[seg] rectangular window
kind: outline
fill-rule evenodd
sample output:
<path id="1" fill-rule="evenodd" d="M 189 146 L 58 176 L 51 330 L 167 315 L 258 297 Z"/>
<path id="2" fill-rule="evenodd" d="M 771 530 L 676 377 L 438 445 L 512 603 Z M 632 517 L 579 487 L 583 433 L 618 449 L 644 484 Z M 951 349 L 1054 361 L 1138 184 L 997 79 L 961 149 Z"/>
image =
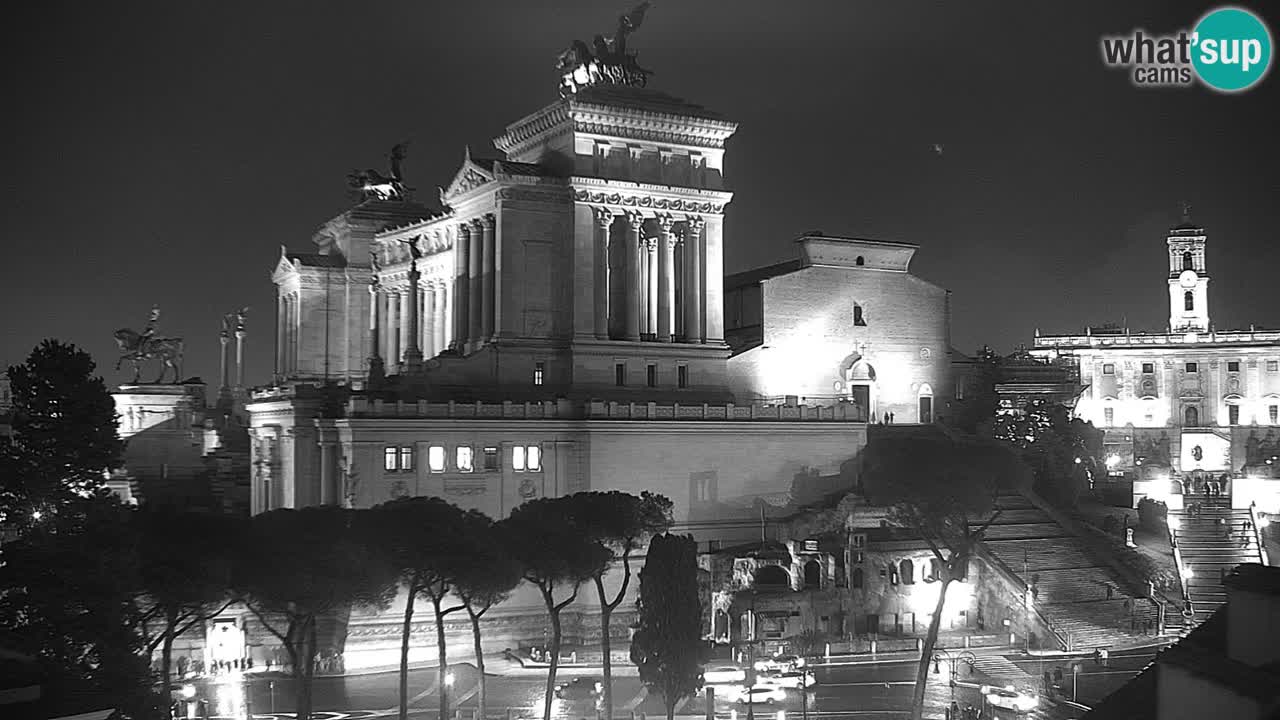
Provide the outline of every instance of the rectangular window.
<path id="1" fill-rule="evenodd" d="M 804 552 L 812 553 L 816 553 L 819 549 L 817 540 L 804 540 Z"/>
<path id="2" fill-rule="evenodd" d="M 1141 370 L 1143 374 L 1154 374 L 1154 363 L 1142 363 Z"/>
<path id="3" fill-rule="evenodd" d="M 458 446 L 456 450 L 456 466 L 459 471 L 464 472 L 473 472 L 473 449 L 469 446 Z"/>
<path id="4" fill-rule="evenodd" d="M 544 381 L 544 374 L 545 366 L 543 362 L 535 362 L 534 377 L 533 385 L 542 385 Z"/>
<path id="5" fill-rule="evenodd" d="M 866 534 L 854 534 L 852 537 L 852 546 L 855 548 L 861 548 L 865 547 L 866 539 Z"/>
<path id="6" fill-rule="evenodd" d="M 1113 363 L 1108 363 L 1103 365 L 1103 375 L 1114 375 L 1115 367 Z"/>
<path id="7" fill-rule="evenodd" d="M 646 368 L 646 381 L 648 387 L 656 387 L 656 365 L 652 364 L 648 364 Z"/>
<path id="8" fill-rule="evenodd" d="M 688 384 L 688 367 L 685 365 L 681 365 L 677 367 L 677 382 L 678 388 L 687 388 Z"/>
<path id="9" fill-rule="evenodd" d="M 542 472 L 541 453 L 541 447 L 538 445 L 532 445 L 526 447 L 526 464 L 529 472 Z"/>
<path id="10" fill-rule="evenodd" d="M 384 450 L 384 471 L 392 472 L 398 470 L 398 448 L 394 447 L 386 447 Z"/>
<path id="11" fill-rule="evenodd" d="M 1278 424 L 1278 420 L 1280 420 L 1280 406 L 1272 405 L 1268 407 L 1269 421 L 1272 425 Z"/>
<path id="12" fill-rule="evenodd" d="M 512 467 L 515 472 L 523 472 L 525 469 L 526 456 L 525 455 L 525 448 L 522 446 L 514 446 L 512 450 Z"/>
<path id="13" fill-rule="evenodd" d="M 1185 365 L 1185 372 L 1191 374 L 1198 373 L 1198 363 L 1194 362 L 1186 362 Z"/>
<path id="14" fill-rule="evenodd" d="M 621 387 L 626 385 L 626 367 L 625 363 L 615 363 L 615 385 Z"/>
<path id="15" fill-rule="evenodd" d="M 1227 368 L 1228 372 L 1239 372 L 1240 368 L 1240 361 L 1227 361 Z"/>
<path id="16" fill-rule="evenodd" d="M 444 472 L 446 468 L 446 458 L 445 447 L 438 445 L 429 446 L 428 453 L 428 460 L 429 470 L 434 473 Z"/>
<path id="17" fill-rule="evenodd" d="M 1238 405 L 1228 405 L 1228 415 L 1229 425 L 1239 425 L 1239 411 L 1240 409 Z"/>
<path id="18" fill-rule="evenodd" d="M 1274 360 L 1267 360 L 1266 363 L 1266 372 L 1276 372 L 1280 371 L 1280 361 Z"/>
<path id="19" fill-rule="evenodd" d="M 964 400 L 964 386 L 963 382 L 955 384 L 955 400 Z"/>
<path id="20" fill-rule="evenodd" d="M 402 446 L 399 451 L 399 470 L 404 471 L 410 471 L 414 469 L 413 454 L 413 448 L 409 446 Z"/>
<path id="21" fill-rule="evenodd" d="M 500 466 L 499 459 L 499 452 L 497 447 L 485 447 L 483 450 L 484 470 L 489 471 L 494 471 L 498 470 Z"/>
<path id="22" fill-rule="evenodd" d="M 1106 407 L 1108 408 L 1104 408 L 1104 425 L 1109 427 L 1114 425 L 1114 408 Z"/>

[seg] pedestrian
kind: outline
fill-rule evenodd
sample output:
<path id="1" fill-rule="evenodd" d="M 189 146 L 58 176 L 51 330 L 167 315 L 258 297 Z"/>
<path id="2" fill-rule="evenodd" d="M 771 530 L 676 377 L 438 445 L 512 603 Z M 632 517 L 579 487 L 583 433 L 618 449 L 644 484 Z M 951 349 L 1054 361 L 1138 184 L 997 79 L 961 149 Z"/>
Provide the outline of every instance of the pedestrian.
<path id="1" fill-rule="evenodd" d="M 1114 588 L 1109 582 L 1106 586 L 1106 591 L 1107 599 L 1109 600 L 1113 599 L 1114 595 Z"/>
<path id="2" fill-rule="evenodd" d="M 886 411 L 883 415 L 883 424 L 887 425 L 888 423 L 889 425 L 889 413 Z"/>
<path id="3" fill-rule="evenodd" d="M 895 413 L 890 411 L 889 416 L 890 424 L 893 424 L 895 421 Z"/>

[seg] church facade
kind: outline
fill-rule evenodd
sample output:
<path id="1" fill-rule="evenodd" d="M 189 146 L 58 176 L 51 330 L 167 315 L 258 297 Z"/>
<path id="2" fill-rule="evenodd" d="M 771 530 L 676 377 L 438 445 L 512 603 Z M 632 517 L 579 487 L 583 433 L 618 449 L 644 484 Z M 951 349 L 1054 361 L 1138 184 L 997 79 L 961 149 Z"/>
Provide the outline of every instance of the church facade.
<path id="1" fill-rule="evenodd" d="M 725 143 L 737 126 L 703 107 L 648 89 L 602 84 L 583 88 L 512 124 L 494 142 L 502 158 L 480 158 L 469 151 L 434 209 L 395 193 L 372 196 L 320 227 L 307 254 L 283 249 L 273 274 L 278 300 L 276 381 L 253 392 L 249 404 L 253 459 L 252 512 L 326 504 L 365 508 L 406 495 L 432 495 L 500 519 L 525 501 L 589 490 L 655 491 L 673 500 L 676 528 L 707 544 L 759 539 L 762 521 L 795 512 L 795 487 L 833 475 L 866 444 L 868 422 L 932 423 L 937 417 L 933 397 L 950 394 L 949 293 L 909 273 L 913 244 L 811 235 L 797 241 L 798 261 L 726 278 L 724 218 L 733 196 L 724 185 Z M 383 663 L 399 648 L 398 610 L 351 616 L 345 652 L 346 668 Z M 543 637 L 545 621 L 536 593 L 520 593 L 494 611 L 488 642 L 499 648 Z M 568 640 L 592 643 L 600 632 L 586 601 L 565 617 Z"/>
<path id="2" fill-rule="evenodd" d="M 1208 288 L 1207 233 L 1184 215 L 1183 222 L 1171 229 L 1167 237 L 1169 320 L 1164 332 L 1135 332 L 1119 328 L 1091 329 L 1083 335 L 1036 335 L 1032 354 L 1054 363 L 1071 362 L 1078 367 L 1080 382 L 1086 387 L 1075 408 L 1077 415 L 1106 431 L 1107 468 L 1113 474 L 1134 476 L 1134 502 L 1146 496 L 1180 506 L 1184 490 L 1197 492 L 1206 480 L 1225 481 L 1234 505 L 1243 508 L 1256 501 L 1261 511 L 1280 512 L 1275 466 L 1280 446 L 1280 330 L 1220 330 L 1211 323 Z"/>

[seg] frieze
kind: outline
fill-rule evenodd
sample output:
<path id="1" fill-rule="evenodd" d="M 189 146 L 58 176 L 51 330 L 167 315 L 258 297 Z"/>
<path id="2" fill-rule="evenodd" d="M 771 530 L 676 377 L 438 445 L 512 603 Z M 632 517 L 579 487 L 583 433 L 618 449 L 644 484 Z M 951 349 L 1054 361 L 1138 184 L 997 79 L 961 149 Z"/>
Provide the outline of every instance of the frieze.
<path id="1" fill-rule="evenodd" d="M 682 199 L 656 198 L 649 195 L 638 196 L 615 193 L 595 192 L 584 190 L 576 190 L 573 198 L 579 202 L 681 212 L 717 214 L 722 214 L 724 210 L 723 204 Z"/>
<path id="2" fill-rule="evenodd" d="M 455 496 L 471 496 L 482 495 L 487 492 L 486 488 L 482 485 L 450 485 L 446 484 L 444 491 L 446 495 Z"/>
<path id="3" fill-rule="evenodd" d="M 571 199 L 561 185 L 560 187 L 549 187 L 545 189 L 523 188 L 504 188 L 498 191 L 497 196 L 499 200 L 537 202 L 562 204 L 568 203 Z"/>
<path id="4" fill-rule="evenodd" d="M 682 145 L 720 149 L 724 147 L 725 139 L 723 131 L 718 131 L 713 134 L 700 135 L 677 131 L 674 124 L 670 129 L 656 129 L 647 127 L 629 126 L 612 123 L 575 121 L 574 127 L 577 132 L 608 136 L 617 138 L 647 141 L 661 144 Z"/>

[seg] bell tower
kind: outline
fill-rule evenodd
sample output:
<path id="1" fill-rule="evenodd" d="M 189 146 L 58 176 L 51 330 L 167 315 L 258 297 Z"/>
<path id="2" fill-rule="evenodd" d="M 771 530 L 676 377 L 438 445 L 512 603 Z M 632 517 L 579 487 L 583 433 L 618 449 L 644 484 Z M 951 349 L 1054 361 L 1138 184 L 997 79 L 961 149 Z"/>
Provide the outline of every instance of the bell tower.
<path id="1" fill-rule="evenodd" d="M 1170 230 L 1167 240 L 1169 263 L 1169 332 L 1207 332 L 1210 328 L 1207 288 L 1209 278 L 1206 268 L 1205 244 L 1206 236 L 1203 228 L 1191 221 L 1189 204 L 1183 203 L 1182 222 Z"/>

